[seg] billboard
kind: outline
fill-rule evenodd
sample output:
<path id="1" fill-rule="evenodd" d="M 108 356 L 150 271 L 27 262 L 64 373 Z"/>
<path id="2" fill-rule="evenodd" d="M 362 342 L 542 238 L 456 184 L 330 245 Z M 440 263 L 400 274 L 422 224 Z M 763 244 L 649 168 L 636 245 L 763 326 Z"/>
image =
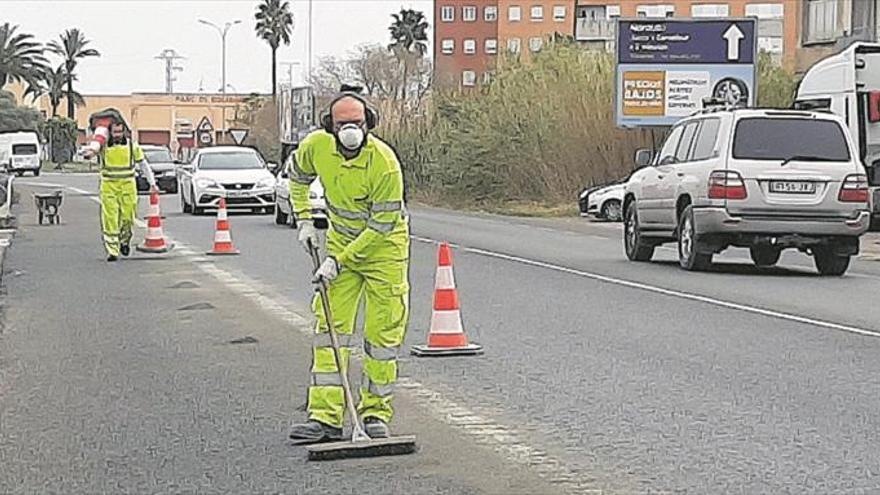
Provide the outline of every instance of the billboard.
<path id="1" fill-rule="evenodd" d="M 291 144 L 299 142 L 302 138 L 313 126 L 313 101 L 312 88 L 307 86 L 301 87 L 288 87 L 281 88 L 278 97 L 279 132 L 281 142 Z"/>
<path id="2" fill-rule="evenodd" d="M 710 97 L 751 105 L 755 104 L 756 76 L 756 19 L 649 19 L 648 18 L 618 20 L 616 58 L 615 106 L 616 124 L 621 127 L 670 126 L 682 118 L 701 110 L 703 98 Z"/>

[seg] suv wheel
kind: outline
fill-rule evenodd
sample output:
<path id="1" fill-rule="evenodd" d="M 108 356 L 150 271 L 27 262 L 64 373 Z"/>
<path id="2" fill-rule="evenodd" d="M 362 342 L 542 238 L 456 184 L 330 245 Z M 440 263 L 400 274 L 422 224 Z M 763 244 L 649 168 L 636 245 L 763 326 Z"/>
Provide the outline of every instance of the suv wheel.
<path id="1" fill-rule="evenodd" d="M 634 261 L 650 261 L 654 254 L 655 246 L 651 244 L 646 243 L 641 234 L 637 208 L 634 200 L 627 207 L 625 212 L 624 227 L 624 245 L 626 254 L 629 260 Z"/>
<path id="2" fill-rule="evenodd" d="M 769 246 L 764 245 L 760 246 L 750 246 L 750 256 L 755 265 L 759 267 L 769 267 L 774 265 L 778 262 L 781 255 L 781 249 Z"/>
<path id="3" fill-rule="evenodd" d="M 288 215 L 284 213 L 277 204 L 275 207 L 275 223 L 278 225 L 284 225 L 288 224 L 289 220 Z"/>
<path id="4" fill-rule="evenodd" d="M 619 200 L 613 199 L 605 202 L 602 207 L 601 212 L 601 216 L 608 221 L 617 222 L 621 221 L 622 218 L 621 203 Z"/>
<path id="5" fill-rule="evenodd" d="M 678 250 L 680 267 L 690 271 L 703 271 L 708 269 L 712 263 L 713 254 L 701 252 L 702 248 L 695 225 L 693 210 L 693 206 L 687 206 L 679 218 L 678 235 Z"/>
<path id="6" fill-rule="evenodd" d="M 817 247 L 813 249 L 814 262 L 819 273 L 824 276 L 842 276 L 847 270 L 850 263 L 851 255 L 839 255 L 834 252 L 833 246 L 824 246 L 822 247 Z"/>
<path id="7" fill-rule="evenodd" d="M 185 199 L 184 194 L 182 190 L 180 190 L 180 200 L 183 214 L 184 213 L 191 213 L 191 208 Z"/>

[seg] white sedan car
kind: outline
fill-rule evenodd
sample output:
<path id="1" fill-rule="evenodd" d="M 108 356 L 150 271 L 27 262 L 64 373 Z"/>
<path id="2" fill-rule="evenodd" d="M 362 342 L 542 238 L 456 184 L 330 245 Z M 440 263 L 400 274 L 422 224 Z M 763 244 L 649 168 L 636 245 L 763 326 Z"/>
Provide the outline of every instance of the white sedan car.
<path id="1" fill-rule="evenodd" d="M 293 229 L 297 227 L 296 219 L 293 214 L 293 210 L 289 195 L 289 182 L 290 174 L 289 163 L 279 172 L 275 188 L 275 220 L 276 224 L 280 225 L 289 224 Z M 310 185 L 309 192 L 310 204 L 315 225 L 318 229 L 326 229 L 328 225 L 327 210 L 323 186 L 318 178 Z"/>
<path id="2" fill-rule="evenodd" d="M 588 192 L 581 199 L 585 203 L 586 209 L 583 213 L 584 216 L 591 216 L 609 221 L 618 222 L 622 220 L 622 207 L 625 189 L 625 181 L 605 186 Z"/>
<path id="3" fill-rule="evenodd" d="M 251 148 L 232 146 L 218 146 L 199 150 L 190 163 L 178 168 L 178 177 L 183 213 L 201 214 L 207 209 L 217 209 L 221 198 L 226 198 L 227 208 L 231 209 L 273 212 L 275 207 L 275 189 L 276 179 L 258 152 Z"/>

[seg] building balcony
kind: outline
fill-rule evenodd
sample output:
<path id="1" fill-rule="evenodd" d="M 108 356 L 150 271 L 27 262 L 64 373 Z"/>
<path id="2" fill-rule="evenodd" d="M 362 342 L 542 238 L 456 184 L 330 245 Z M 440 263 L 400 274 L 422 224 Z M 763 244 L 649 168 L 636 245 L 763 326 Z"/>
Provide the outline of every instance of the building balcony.
<path id="1" fill-rule="evenodd" d="M 614 20 L 596 20 L 584 18 L 578 18 L 575 27 L 575 38 L 579 41 L 588 41 L 611 40 L 615 40 L 615 30 L 616 26 Z"/>

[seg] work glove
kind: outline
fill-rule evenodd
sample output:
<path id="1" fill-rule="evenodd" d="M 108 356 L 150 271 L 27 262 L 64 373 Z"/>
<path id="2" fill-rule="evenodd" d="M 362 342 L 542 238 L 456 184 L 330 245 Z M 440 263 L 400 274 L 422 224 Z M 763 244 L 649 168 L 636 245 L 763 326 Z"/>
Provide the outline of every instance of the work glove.
<path id="1" fill-rule="evenodd" d="M 315 248 L 317 248 L 319 244 L 317 231 L 312 220 L 302 220 L 298 222 L 298 239 L 307 253 L 311 254 L 309 243 Z"/>
<path id="2" fill-rule="evenodd" d="M 313 282 L 317 283 L 323 280 L 329 282 L 335 279 L 338 275 L 341 268 L 335 258 L 328 256 L 321 265 L 314 275 L 315 275 Z"/>

